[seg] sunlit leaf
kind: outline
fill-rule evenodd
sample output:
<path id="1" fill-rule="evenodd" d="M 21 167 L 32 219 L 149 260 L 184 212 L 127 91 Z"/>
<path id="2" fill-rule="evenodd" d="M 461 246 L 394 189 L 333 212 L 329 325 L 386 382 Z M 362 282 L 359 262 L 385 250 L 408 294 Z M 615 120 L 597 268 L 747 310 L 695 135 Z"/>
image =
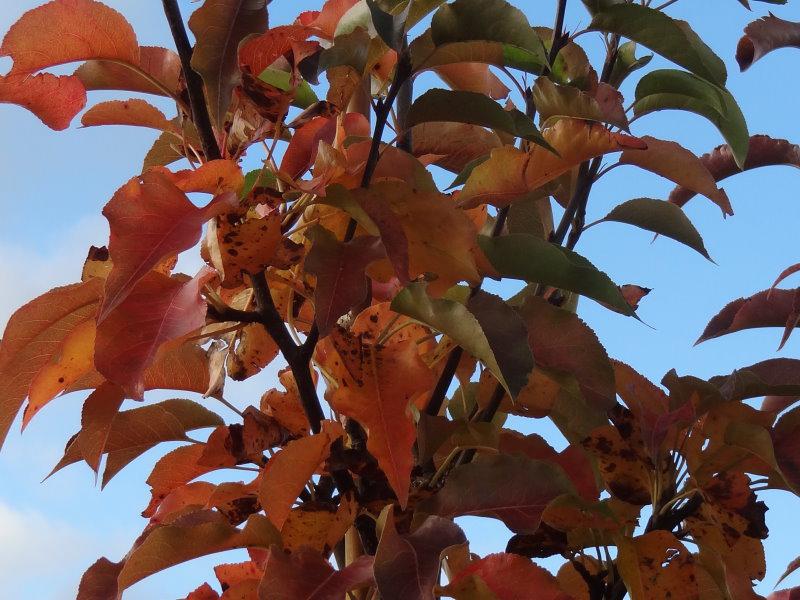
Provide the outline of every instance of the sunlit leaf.
<path id="1" fill-rule="evenodd" d="M 174 125 L 164 115 L 160 110 L 143 100 L 137 99 L 131 99 L 126 101 L 110 101 L 101 103 L 92 107 L 81 117 L 81 124 L 85 127 L 105 125 L 125 125 L 143 127 L 164 131 L 175 131 Z"/>
<path id="2" fill-rule="evenodd" d="M 68 76 L 56 76 L 46 73 L 33 76 L 20 75 L 0 77 L 0 103 L 16 104 L 27 109 L 36 115 L 45 125 L 55 130 L 62 130 L 67 128 L 75 116 L 82 110 L 86 103 L 86 95 L 85 90 L 77 78 Z"/>
<path id="3" fill-rule="evenodd" d="M 174 51 L 158 47 L 143 46 L 139 48 L 139 61 L 137 65 L 142 72 L 132 69 L 126 65 L 104 60 L 88 60 L 73 73 L 87 90 L 121 90 L 159 95 L 179 94 L 180 59 Z"/>
<path id="4" fill-rule="evenodd" d="M 653 598 L 681 597 L 688 600 L 701 598 L 696 579 L 693 557 L 686 548 L 672 533 L 663 531 L 654 531 L 632 539 L 621 539 L 618 546 L 619 551 L 618 568 L 627 586 L 632 600 L 649 600 Z"/>

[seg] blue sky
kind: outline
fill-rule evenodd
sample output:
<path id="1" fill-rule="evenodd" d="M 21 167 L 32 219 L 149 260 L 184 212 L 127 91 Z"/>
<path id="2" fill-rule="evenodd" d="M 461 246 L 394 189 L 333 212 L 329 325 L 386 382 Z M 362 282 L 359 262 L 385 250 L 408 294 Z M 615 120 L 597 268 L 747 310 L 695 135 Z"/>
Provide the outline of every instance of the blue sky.
<path id="1" fill-rule="evenodd" d="M 635 283 L 654 289 L 638 312 L 652 328 L 609 312 L 588 301 L 581 303 L 581 316 L 594 328 L 612 356 L 629 363 L 657 382 L 667 370 L 707 377 L 776 356 L 796 357 L 800 348 L 798 336 L 776 355 L 779 332 L 772 330 L 747 332 L 691 347 L 710 317 L 732 299 L 764 289 L 785 266 L 800 261 L 794 230 L 800 219 L 800 204 L 797 200 L 798 174 L 789 168 L 777 167 L 744 174 L 723 183 L 737 214 L 723 222 L 719 209 L 704 198 L 696 198 L 685 209 L 703 236 L 716 265 L 666 238 L 651 244 L 651 235 L 620 224 L 604 224 L 587 231 L 577 249 L 620 283 Z M 108 229 L 99 211 L 118 187 L 132 176 L 155 136 L 152 131 L 115 127 L 51 132 L 21 108 L 0 105 L 1 155 L 0 159 L 0 327 L 16 307 L 53 286 L 78 280 L 88 244 L 105 244 Z M 148 490 L 143 482 L 164 447 L 137 460 L 101 492 L 85 465 L 73 466 L 40 483 L 60 457 L 67 438 L 78 429 L 82 397 L 77 393 L 50 404 L 20 437 L 17 421 L 0 455 L 0 577 L 6 597 L 41 600 L 72 599 L 80 573 L 101 554 L 118 560 L 146 522 L 137 515 L 147 503 Z M 732 56 L 744 25 L 767 11 L 758 1 L 750 13 L 734 0 L 681 0 L 669 9 L 672 15 L 689 20 L 704 40 L 725 60 L 729 69 L 729 88 L 740 103 L 751 131 L 800 142 L 796 113 L 800 52 L 780 50 L 741 75 Z M 767 577 L 758 590 L 767 594 L 788 562 L 800 554 L 792 516 L 798 505 L 786 492 L 761 494 L 768 504 Z M 599 182 L 590 200 L 588 222 L 600 217 L 616 204 L 635 197 L 664 198 L 671 188 L 668 182 L 631 168 L 619 168 Z M 646 116 L 634 124 L 633 133 L 672 139 L 701 154 L 722 142 L 713 126 L 696 116 L 674 112 Z M 138 600 L 180 598 L 205 579 L 213 580 L 209 560 L 199 560 L 137 584 L 124 597 Z M 107 1 L 129 18 L 143 45 L 172 45 L 157 2 Z M 502 551 L 508 535 L 502 526 L 485 521 L 465 520 L 475 552 Z M 231 398 L 241 406 L 257 402 L 262 392 L 275 384 L 274 367 L 234 389 Z M 274 0 L 271 6 L 273 24 L 289 22 L 298 10 L 317 8 L 322 1 Z M 517 1 L 534 25 L 551 25 L 553 1 Z M 0 31 L 4 32 L 22 12 L 41 3 L 37 0 L 14 0 L 0 4 Z M 579 0 L 571 0 L 566 23 L 571 31 L 585 27 L 589 19 Z M 781 18 L 800 22 L 800 2 L 771 8 Z M 522 431 L 552 432 L 542 421 L 514 421 Z M 596 34 L 580 38 L 589 50 L 598 48 Z M 90 103 L 111 98 L 110 94 L 92 93 Z M 197 259 L 188 259 L 185 267 L 191 272 Z M 622 90 L 632 98 L 631 82 Z M 800 575 L 787 581 L 800 586 Z M 189 2 L 181 3 L 186 14 L 191 8 Z M 0 58 L 0 73 L 9 66 Z M 669 66 L 656 58 L 653 66 Z"/>

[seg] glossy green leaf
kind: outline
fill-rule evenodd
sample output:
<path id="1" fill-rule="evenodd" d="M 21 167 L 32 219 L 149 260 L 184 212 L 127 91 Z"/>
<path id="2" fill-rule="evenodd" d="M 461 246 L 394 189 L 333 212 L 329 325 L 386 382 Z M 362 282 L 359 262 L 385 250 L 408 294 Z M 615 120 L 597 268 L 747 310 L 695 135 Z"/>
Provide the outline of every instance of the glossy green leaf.
<path id="1" fill-rule="evenodd" d="M 659 10 L 637 4 L 626 3 L 603 7 L 595 12 L 589 30 L 615 33 L 641 44 L 708 81 L 721 86 L 725 85 L 727 74 L 724 63 L 699 37 L 686 22 L 673 19 Z"/>
<path id="2" fill-rule="evenodd" d="M 647 74 L 640 81 L 636 89 L 636 101 L 634 105 L 634 114 L 638 117 L 656 111 L 670 109 L 683 110 L 695 113 L 708 119 L 718 129 L 730 146 L 737 164 L 742 168 L 748 153 L 749 135 L 745 119 L 736 101 L 728 91 L 691 74 L 676 70 L 659 70 Z"/>
<path id="3" fill-rule="evenodd" d="M 634 72 L 646 66 L 652 59 L 654 55 L 645 55 L 637 58 L 636 55 L 637 42 L 628 41 L 620 45 L 617 52 L 617 57 L 609 80 L 609 84 L 618 89 L 624 81 Z"/>
<path id="4" fill-rule="evenodd" d="M 270 67 L 266 69 L 259 75 L 259 79 L 264 82 L 283 91 L 289 91 L 293 89 L 292 77 L 291 73 Z M 307 108 L 319 100 L 315 92 L 305 80 L 301 80 L 294 88 L 294 95 L 292 101 L 292 105 L 303 109 Z"/>
<path id="5" fill-rule="evenodd" d="M 452 339 L 467 352 L 484 363 L 511 395 L 515 396 L 523 386 L 533 365 L 533 360 L 526 342 L 520 341 L 527 336 L 524 324 L 518 316 L 514 322 L 511 308 L 501 309 L 497 301 L 484 298 L 475 302 L 479 315 L 474 314 L 465 306 L 459 302 L 447 299 L 433 299 L 427 293 L 425 284 L 413 283 L 399 293 L 394 299 L 391 306 L 392 310 L 411 317 L 443 333 Z M 525 344 L 524 349 L 512 349 L 503 346 L 510 344 L 512 339 Z M 499 315 L 509 320 L 501 329 Z M 487 326 L 487 331 L 482 327 L 481 318 Z"/>
<path id="6" fill-rule="evenodd" d="M 484 94 L 473 92 L 438 89 L 433 89 L 426 92 L 412 104 L 407 117 L 407 126 L 411 127 L 428 122 L 457 122 L 477 125 L 501 131 L 531 141 L 548 148 L 549 144 L 544 139 L 532 120 L 519 110 L 514 109 L 507 111 L 499 104 Z"/>
<path id="7" fill-rule="evenodd" d="M 686 245 L 695 250 L 710 260 L 710 257 L 704 245 L 702 238 L 683 210 L 673 204 L 660 200 L 645 198 L 639 198 L 622 203 L 610 211 L 602 220 L 629 224 L 668 237 Z"/>
<path id="8" fill-rule="evenodd" d="M 598 301 L 623 314 L 631 316 L 636 314 L 623 297 L 619 289 L 607 275 L 600 271 L 585 258 L 574 252 L 541 239 L 533 235 L 513 234 L 494 238 L 479 235 L 479 244 L 491 263 L 503 276 L 530 282 L 536 282 L 575 292 Z"/>

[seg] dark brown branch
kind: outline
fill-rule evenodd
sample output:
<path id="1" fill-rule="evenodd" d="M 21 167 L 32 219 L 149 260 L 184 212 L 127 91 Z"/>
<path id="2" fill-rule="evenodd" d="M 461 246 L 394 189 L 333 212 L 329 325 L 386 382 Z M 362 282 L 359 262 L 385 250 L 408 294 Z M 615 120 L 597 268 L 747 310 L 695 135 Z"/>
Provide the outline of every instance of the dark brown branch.
<path id="1" fill-rule="evenodd" d="M 180 59 L 189 97 L 193 121 L 199 134 L 203 150 L 206 160 L 213 160 L 221 158 L 219 147 L 214 133 L 206 103 L 202 79 L 198 73 L 191 68 L 192 48 L 188 38 L 177 0 L 162 0 L 164 10 Z"/>

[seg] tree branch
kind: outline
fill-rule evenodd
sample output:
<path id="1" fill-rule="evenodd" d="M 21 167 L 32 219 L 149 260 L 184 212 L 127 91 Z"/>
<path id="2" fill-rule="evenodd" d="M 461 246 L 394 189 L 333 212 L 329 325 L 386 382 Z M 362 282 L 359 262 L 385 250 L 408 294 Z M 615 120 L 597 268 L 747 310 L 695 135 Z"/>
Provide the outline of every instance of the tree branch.
<path id="1" fill-rule="evenodd" d="M 192 113 L 192 119 L 198 131 L 206 160 L 213 160 L 221 158 L 220 150 L 211 123 L 206 103 L 202 79 L 198 73 L 191 68 L 192 48 L 188 38 L 179 7 L 176 0 L 162 0 L 164 10 L 180 59 L 189 97 Z"/>

